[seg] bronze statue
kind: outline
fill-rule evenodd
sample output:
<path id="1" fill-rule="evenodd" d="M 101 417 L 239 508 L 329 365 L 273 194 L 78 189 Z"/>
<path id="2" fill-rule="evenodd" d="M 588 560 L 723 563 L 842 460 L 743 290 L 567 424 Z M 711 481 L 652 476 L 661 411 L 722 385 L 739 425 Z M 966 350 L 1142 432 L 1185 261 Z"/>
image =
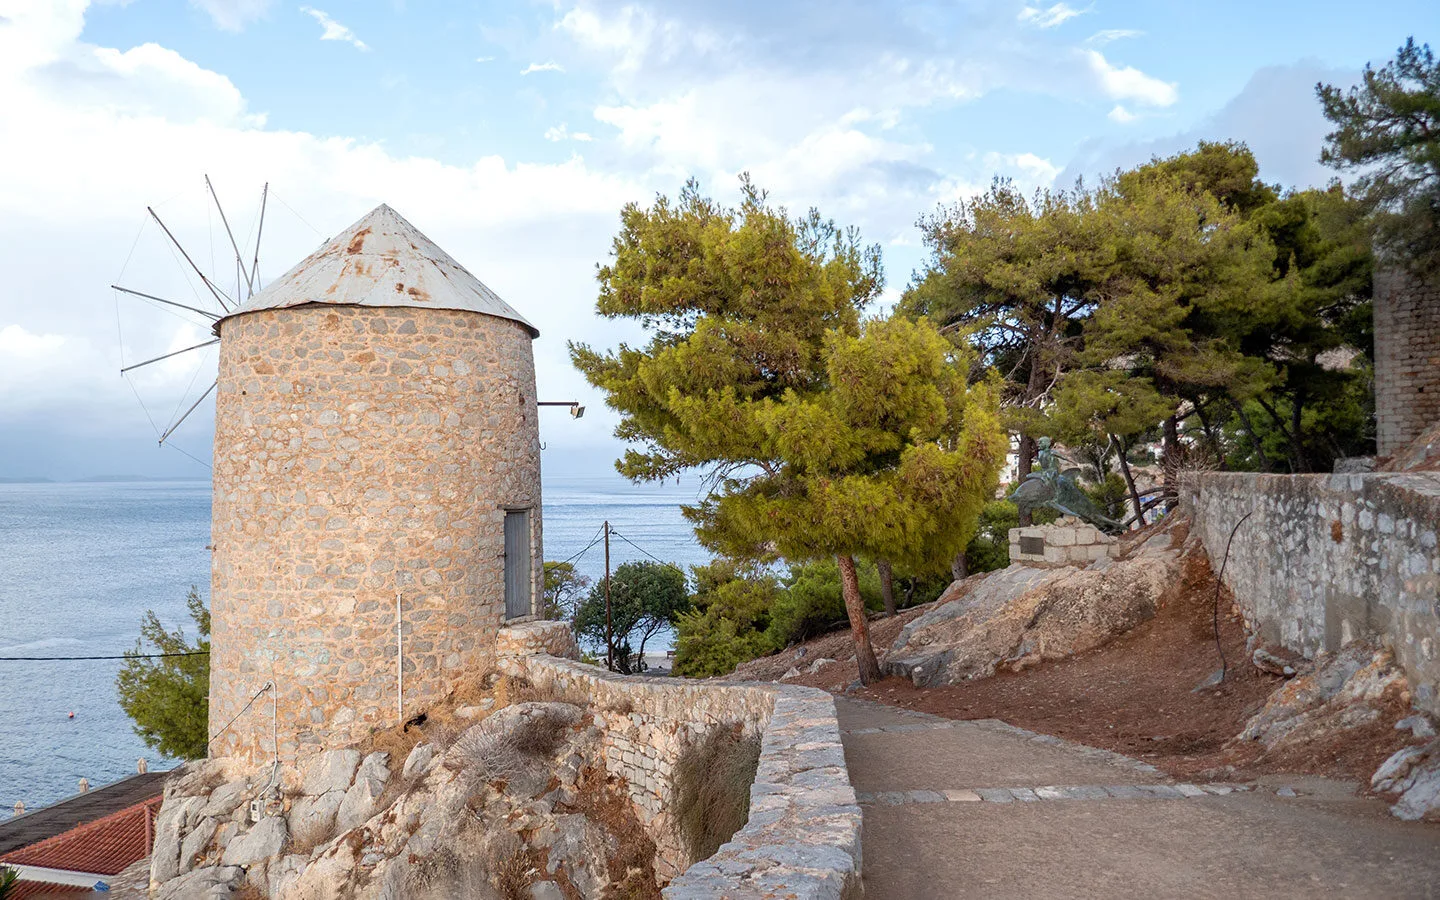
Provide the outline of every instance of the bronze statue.
<path id="1" fill-rule="evenodd" d="M 1105 516 L 1077 484 L 1080 469 L 1072 468 L 1063 471 L 1059 469 L 1059 455 L 1052 449 L 1050 437 L 1041 437 L 1037 457 L 1038 467 L 1030 472 L 1008 498 L 1016 504 L 1022 515 L 1037 508 L 1049 507 L 1087 522 L 1108 533 L 1114 534 L 1125 531 L 1126 525 Z"/>

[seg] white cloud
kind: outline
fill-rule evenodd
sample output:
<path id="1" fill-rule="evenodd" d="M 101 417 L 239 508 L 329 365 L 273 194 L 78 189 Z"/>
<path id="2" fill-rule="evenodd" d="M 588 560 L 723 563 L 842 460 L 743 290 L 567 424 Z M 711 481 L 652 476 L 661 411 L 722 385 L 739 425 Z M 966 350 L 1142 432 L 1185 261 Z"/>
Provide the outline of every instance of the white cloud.
<path id="1" fill-rule="evenodd" d="M 552 142 L 559 142 L 569 140 L 580 142 L 590 142 L 594 138 L 587 132 L 570 132 L 566 124 L 562 124 L 547 129 L 544 134 L 545 139 Z"/>
<path id="2" fill-rule="evenodd" d="M 1164 137 L 1142 141 L 1118 142 L 1095 139 L 1085 142 L 1059 178 L 1064 182 L 1082 176 L 1086 178 L 1143 163 L 1155 156 L 1166 156 L 1194 148 L 1199 140 L 1243 141 L 1256 156 L 1263 179 L 1301 187 L 1324 186 L 1337 174 L 1318 161 L 1318 150 L 1331 127 L 1314 98 L 1314 86 L 1318 81 L 1347 86 L 1357 78 L 1354 70 L 1332 68 L 1312 59 L 1285 66 L 1267 67 L 1257 70 L 1241 91 L 1214 114 L 1193 126 Z"/>
<path id="3" fill-rule="evenodd" d="M 606 345 L 627 336 L 624 323 L 592 322 L 594 263 L 605 256 L 622 204 L 652 196 L 656 185 L 597 171 L 577 157 L 555 164 L 530 164 L 488 155 L 460 164 L 393 154 L 376 142 L 267 129 L 228 79 L 156 44 L 122 51 L 85 44 L 83 7 L 35 6 L 12 15 L 0 33 L 0 242 L 11 265 L 0 309 L 0 445 L 15 446 L 22 423 L 34 440 L 64 447 L 76 433 L 104 433 L 114 452 L 157 459 L 151 427 L 130 391 L 133 383 L 160 426 L 202 392 L 214 375 L 213 348 L 144 367 L 121 380 L 119 367 L 204 341 L 208 323 L 113 295 L 105 286 L 117 282 L 181 302 L 195 302 L 194 284 L 143 210 L 152 204 L 199 263 L 234 288 L 228 244 L 209 207 L 200 174 L 211 174 L 242 244 L 253 227 L 261 182 L 272 185 L 261 259 L 261 277 L 272 278 L 381 201 L 391 203 L 526 315 L 543 333 L 535 348 L 541 386 L 551 396 L 579 396 L 593 411 L 579 424 L 567 419 L 545 438 L 556 448 L 603 442 L 612 423 L 599 399 L 569 364 L 564 342 L 583 321 L 586 338 Z M 181 444 L 204 455 L 206 406 L 182 428 Z M 117 341 L 117 308 L 124 338 Z"/>
<path id="4" fill-rule="evenodd" d="M 552 61 L 548 61 L 543 63 L 531 63 L 525 69 L 521 70 L 519 74 L 523 76 L 535 73 L 548 72 L 554 72 L 561 73 L 565 72 L 564 67 L 557 63 Z"/>
<path id="5" fill-rule="evenodd" d="M 1093 34 L 1086 41 L 1087 45 L 1102 46 L 1117 40 L 1136 38 L 1144 35 L 1143 31 L 1128 29 L 1104 29 Z"/>
<path id="6" fill-rule="evenodd" d="M 494 56 L 482 56 L 476 58 L 474 62 L 481 63 L 487 63 L 495 60 L 497 58 Z"/>
<path id="7" fill-rule="evenodd" d="M 1100 52 L 1095 50 L 1085 50 L 1083 54 L 1106 96 L 1116 100 L 1129 100 L 1152 106 L 1170 106 L 1178 100 L 1178 90 L 1176 85 L 1150 76 L 1132 67 L 1121 67 L 1110 64 Z"/>
<path id="8" fill-rule="evenodd" d="M 1049 160 L 1029 152 L 1009 154 L 991 153 L 986 155 L 986 165 L 998 174 L 1006 175 L 1013 178 L 1025 188 L 1048 187 L 1052 185 L 1061 168 Z"/>
<path id="9" fill-rule="evenodd" d="M 300 11 L 309 15 L 322 26 L 321 41 L 327 41 L 334 40 L 349 43 L 357 49 L 365 52 L 370 49 L 366 43 L 358 38 L 350 28 L 336 21 L 325 12 L 321 10 L 307 6 L 301 6 Z"/>
<path id="10" fill-rule="evenodd" d="M 1018 17 L 1020 21 L 1035 25 L 1041 28 L 1053 28 L 1072 18 L 1079 16 L 1089 10 L 1078 10 L 1063 2 L 1059 2 L 1047 8 L 1043 9 L 1037 7 L 1027 6 L 1023 7 Z"/>
<path id="11" fill-rule="evenodd" d="M 274 0 L 189 0 L 190 5 L 207 13 L 211 18 L 215 25 L 223 30 L 237 32 L 242 30 L 248 23 L 265 16 Z"/>
<path id="12" fill-rule="evenodd" d="M 1116 104 L 1107 115 L 1110 120 L 1122 124 L 1127 124 L 1138 118 L 1135 114 L 1131 112 L 1122 104 Z"/>

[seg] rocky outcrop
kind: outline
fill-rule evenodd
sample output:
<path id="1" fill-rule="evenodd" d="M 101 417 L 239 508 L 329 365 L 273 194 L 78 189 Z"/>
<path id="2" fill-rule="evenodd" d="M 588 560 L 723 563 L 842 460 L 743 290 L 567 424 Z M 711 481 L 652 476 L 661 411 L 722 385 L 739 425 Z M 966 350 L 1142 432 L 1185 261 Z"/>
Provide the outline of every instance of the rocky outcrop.
<path id="1" fill-rule="evenodd" d="M 499 898 L 507 876 L 545 891 L 567 884 L 584 897 L 600 897 L 614 886 L 608 862 L 618 849 L 618 837 L 585 813 L 607 790 L 598 728 L 585 710 L 567 703 L 527 702 L 506 707 L 464 731 L 449 748 L 418 744 L 395 773 L 387 753 L 339 749 L 318 755 L 290 786 L 268 777 L 225 782 L 224 761 L 194 764 L 170 784 L 157 829 L 151 877 L 159 897 L 224 897 L 244 887 L 265 896 L 306 900 L 335 897 Z M 544 874 L 520 877 L 544 859 Z"/>
<path id="2" fill-rule="evenodd" d="M 1017 565 L 954 583 L 930 611 L 905 626 L 884 660 L 888 672 L 910 678 L 917 686 L 932 686 L 991 676 L 1002 667 L 1018 670 L 1046 659 L 1057 659 L 1097 647 L 1154 616 L 1165 592 L 1180 576 L 1179 551 L 1171 547 L 1179 522 L 1127 549 L 1121 560 L 1100 559 L 1082 568 Z"/>
<path id="3" fill-rule="evenodd" d="M 1440 822 L 1440 738 L 1427 744 L 1407 747 L 1396 752 L 1378 769 L 1372 779 L 1371 787 L 1378 792 L 1399 794 L 1397 801 L 1390 810 L 1401 819 Z"/>
<path id="4" fill-rule="evenodd" d="M 1269 751 L 1310 741 L 1319 736 L 1352 729 L 1378 721 L 1403 696 L 1408 701 L 1408 686 L 1390 651 L 1357 641 L 1334 653 L 1317 655 L 1312 671 L 1294 677 L 1273 693 L 1259 712 L 1249 720 L 1237 740 L 1258 741 Z"/>

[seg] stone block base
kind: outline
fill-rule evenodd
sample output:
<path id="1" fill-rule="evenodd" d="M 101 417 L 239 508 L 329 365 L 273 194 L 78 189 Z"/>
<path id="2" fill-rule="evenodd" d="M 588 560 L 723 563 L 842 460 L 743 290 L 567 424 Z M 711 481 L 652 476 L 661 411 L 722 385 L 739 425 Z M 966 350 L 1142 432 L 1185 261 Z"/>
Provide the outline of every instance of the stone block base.
<path id="1" fill-rule="evenodd" d="M 1115 538 L 1105 534 L 1092 525 L 1067 517 L 1053 524 L 1012 528 L 1009 532 L 1009 555 L 1012 563 L 1085 564 L 1106 557 L 1115 558 L 1118 554 L 1118 544 Z"/>
<path id="2" fill-rule="evenodd" d="M 499 658 L 543 654 L 559 658 L 579 659 L 580 655 L 577 641 L 568 623 L 558 621 L 536 620 L 509 625 L 501 628 L 497 636 L 497 655 Z"/>

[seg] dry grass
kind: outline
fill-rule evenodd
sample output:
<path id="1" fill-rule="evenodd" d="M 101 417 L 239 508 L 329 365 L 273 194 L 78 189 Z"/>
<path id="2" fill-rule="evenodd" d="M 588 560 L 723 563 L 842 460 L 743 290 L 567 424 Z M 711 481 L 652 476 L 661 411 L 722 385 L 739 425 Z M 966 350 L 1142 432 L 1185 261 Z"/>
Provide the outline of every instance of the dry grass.
<path id="1" fill-rule="evenodd" d="M 607 779 L 604 769 L 592 768 L 582 772 L 572 809 L 583 814 L 602 828 L 616 840 L 616 850 L 607 861 L 607 870 L 612 883 L 605 896 L 611 900 L 659 900 L 660 894 L 654 873 L 655 845 L 638 820 L 629 801 L 622 794 L 617 784 Z"/>
<path id="2" fill-rule="evenodd" d="M 467 731 L 456 742 L 446 760 L 446 765 L 464 773 L 474 787 L 499 781 L 510 781 L 553 755 L 566 738 L 570 728 L 563 721 L 548 715 L 535 715 L 521 720 L 513 729 L 503 732 L 482 729 Z"/>
<path id="3" fill-rule="evenodd" d="M 754 780 L 758 765 L 761 743 L 759 734 L 746 733 L 738 726 L 715 728 L 680 755 L 675 768 L 676 816 L 680 831 L 694 862 L 710 857 L 748 821 L 750 787 Z"/>
<path id="4" fill-rule="evenodd" d="M 492 881 L 492 885 L 502 900 L 530 900 L 529 884 L 536 872 L 531 856 L 528 852 L 522 850 L 504 856 L 488 860 L 487 865 Z"/>

